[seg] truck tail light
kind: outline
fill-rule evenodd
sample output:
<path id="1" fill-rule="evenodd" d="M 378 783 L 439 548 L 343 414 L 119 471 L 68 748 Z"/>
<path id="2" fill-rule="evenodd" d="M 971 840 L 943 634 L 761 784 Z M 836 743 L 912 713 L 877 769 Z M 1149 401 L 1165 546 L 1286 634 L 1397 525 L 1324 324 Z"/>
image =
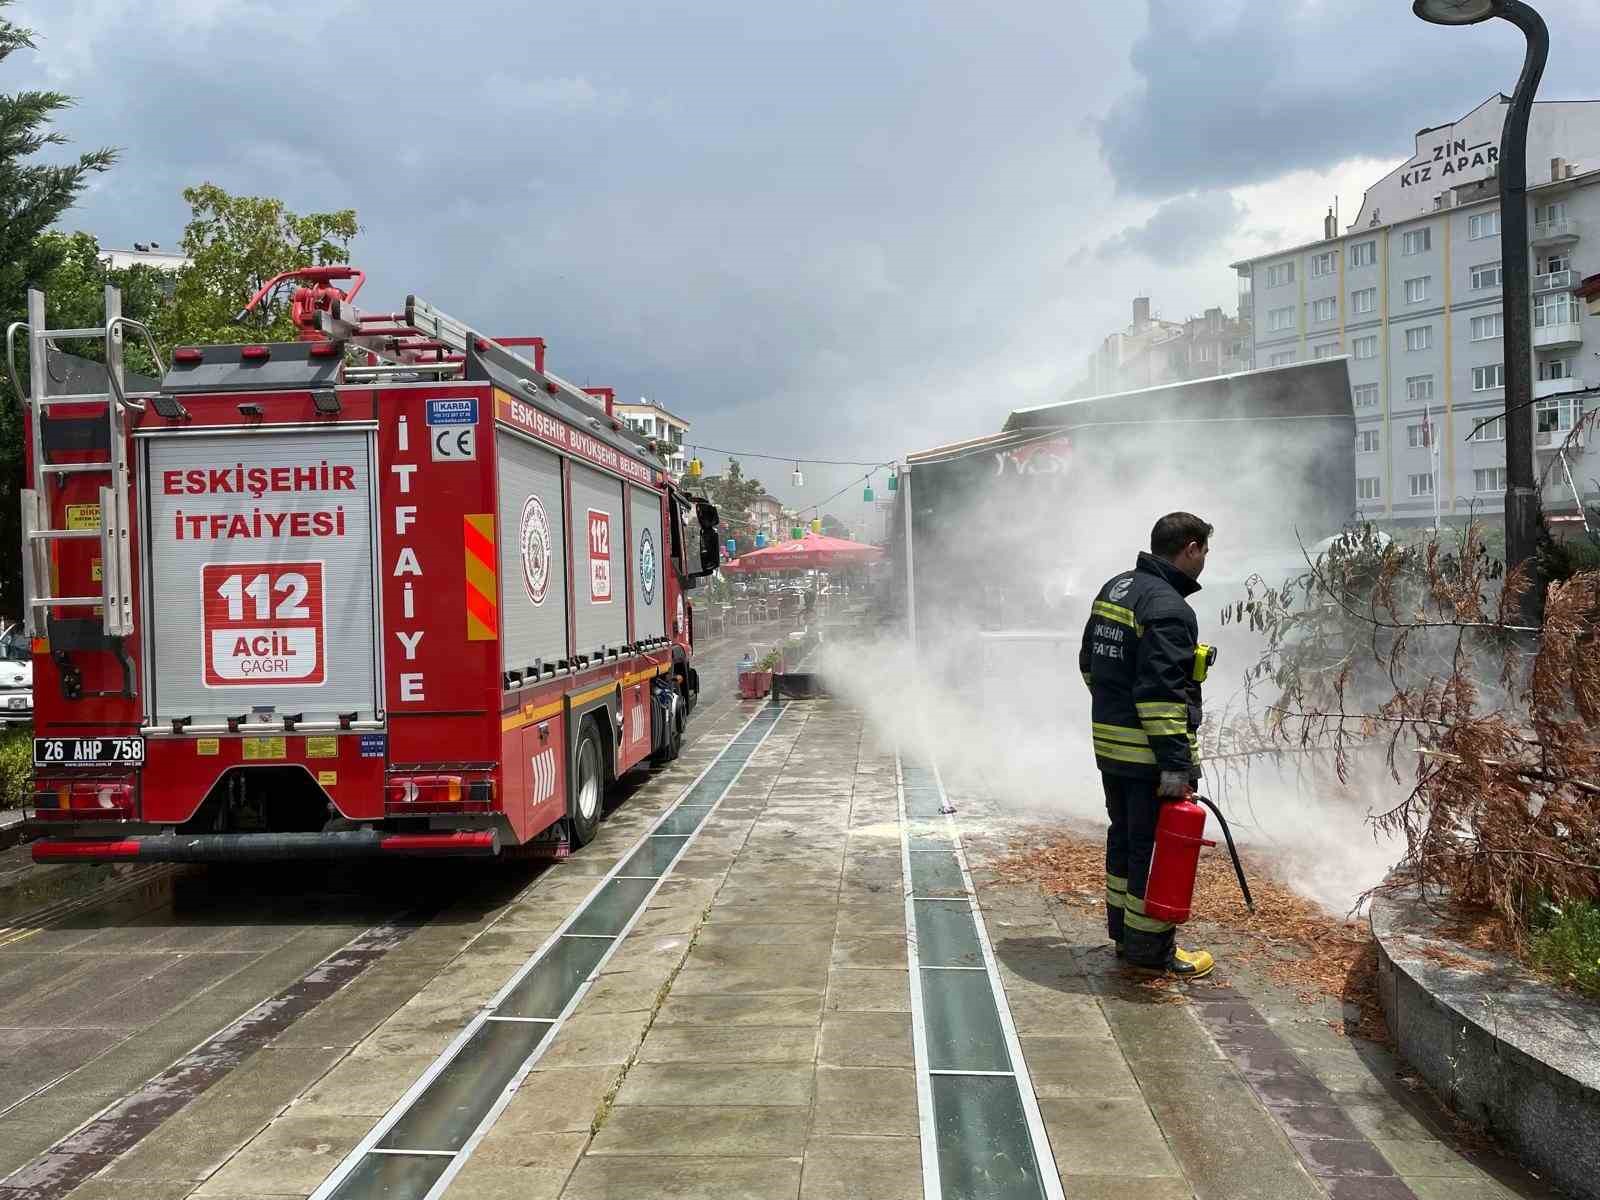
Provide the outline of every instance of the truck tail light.
<path id="1" fill-rule="evenodd" d="M 311 344 L 309 351 L 310 357 L 318 358 L 325 357 L 333 357 L 342 353 L 344 347 L 343 343 L 334 341 L 319 341 Z"/>
<path id="2" fill-rule="evenodd" d="M 459 775 L 390 776 L 385 789 L 386 809 L 391 813 L 416 812 L 487 811 L 491 809 L 495 798 L 495 783 L 490 779 L 466 780 Z"/>
<path id="3" fill-rule="evenodd" d="M 39 810 L 88 815 L 111 815 L 119 817 L 132 816 L 134 787 L 128 782 L 85 780 L 64 782 L 35 794 L 35 808 Z"/>
<path id="4" fill-rule="evenodd" d="M 240 356 L 243 361 L 259 361 L 269 359 L 271 351 L 268 345 L 247 345 L 240 348 Z"/>
<path id="5" fill-rule="evenodd" d="M 203 357 L 201 350 L 193 347 L 179 347 L 173 353 L 174 363 L 189 364 L 201 362 Z"/>

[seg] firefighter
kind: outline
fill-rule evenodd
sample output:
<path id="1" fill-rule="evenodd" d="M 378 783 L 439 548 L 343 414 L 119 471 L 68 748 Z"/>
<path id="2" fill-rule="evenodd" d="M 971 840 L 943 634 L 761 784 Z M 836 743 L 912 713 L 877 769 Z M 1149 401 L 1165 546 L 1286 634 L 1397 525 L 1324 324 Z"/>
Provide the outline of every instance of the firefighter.
<path id="1" fill-rule="evenodd" d="M 1107 581 L 1093 602 L 1080 650 L 1080 667 L 1092 697 L 1092 739 L 1106 797 L 1110 824 L 1107 839 L 1107 929 L 1119 955 L 1132 965 L 1193 979 L 1208 975 L 1214 964 L 1210 952 L 1177 948 L 1174 925 L 1145 916 L 1143 902 L 1161 802 L 1186 796 L 1200 780 L 1196 732 L 1200 722 L 1200 684 L 1209 661 L 1199 645 L 1197 619 L 1185 598 L 1198 590 L 1213 527 L 1193 514 L 1177 512 L 1163 516 L 1152 529 L 1149 553 L 1141 552 L 1134 568 Z"/>

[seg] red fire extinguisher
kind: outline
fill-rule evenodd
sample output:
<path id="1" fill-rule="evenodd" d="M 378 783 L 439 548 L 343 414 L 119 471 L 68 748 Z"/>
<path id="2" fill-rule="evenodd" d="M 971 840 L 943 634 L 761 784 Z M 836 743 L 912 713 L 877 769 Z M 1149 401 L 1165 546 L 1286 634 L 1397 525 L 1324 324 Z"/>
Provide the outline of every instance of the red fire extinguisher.
<path id="1" fill-rule="evenodd" d="M 1247 908 L 1253 914 L 1253 901 L 1228 824 L 1216 806 L 1208 799 L 1191 792 L 1180 800 L 1163 803 L 1160 812 L 1144 901 L 1144 913 L 1151 918 L 1176 924 L 1187 921 L 1190 917 L 1200 849 L 1204 846 L 1216 846 L 1215 842 L 1204 837 L 1206 814 L 1203 804 L 1215 814 L 1224 834 Z"/>

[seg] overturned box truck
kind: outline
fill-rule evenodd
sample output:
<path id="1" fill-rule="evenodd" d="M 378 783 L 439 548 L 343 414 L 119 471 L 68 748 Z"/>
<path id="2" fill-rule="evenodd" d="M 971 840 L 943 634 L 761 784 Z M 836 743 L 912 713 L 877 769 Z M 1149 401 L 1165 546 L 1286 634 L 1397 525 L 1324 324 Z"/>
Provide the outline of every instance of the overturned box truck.
<path id="1" fill-rule="evenodd" d="M 43 295 L 29 295 L 30 383 L 23 396 L 29 464 L 23 502 L 24 593 L 35 664 L 35 859 L 189 861 L 381 855 L 488 855 L 539 843 L 557 852 L 594 836 L 606 784 L 643 761 L 673 758 L 697 692 L 690 587 L 716 566 L 715 509 L 678 491 L 658 458 L 611 414 L 608 396 L 575 387 L 546 370 L 539 338 L 490 339 L 412 296 L 399 312 L 362 312 L 352 304 L 362 273 L 338 266 L 293 271 L 262 290 L 291 284 L 296 342 L 178 347 L 154 391 L 128 393 L 121 360 L 125 335 L 149 335 L 121 315 L 113 289 L 103 329 L 47 330 Z M 102 340 L 111 385 L 105 395 L 51 395 L 44 372 L 48 342 Z"/>
<path id="2" fill-rule="evenodd" d="M 996 435 L 908 455 L 891 524 L 892 621 L 907 632 L 922 663 L 954 677 L 1003 676 L 1021 662 L 1057 661 L 1064 678 L 1077 680 L 1076 653 L 1090 603 L 1105 579 L 1131 565 L 1159 515 L 1176 509 L 1196 512 L 1216 526 L 1201 599 L 1218 607 L 1254 575 L 1279 583 L 1304 566 L 1303 550 L 1338 532 L 1356 518 L 1353 412 L 1346 359 L 1339 357 L 1013 411 Z"/>

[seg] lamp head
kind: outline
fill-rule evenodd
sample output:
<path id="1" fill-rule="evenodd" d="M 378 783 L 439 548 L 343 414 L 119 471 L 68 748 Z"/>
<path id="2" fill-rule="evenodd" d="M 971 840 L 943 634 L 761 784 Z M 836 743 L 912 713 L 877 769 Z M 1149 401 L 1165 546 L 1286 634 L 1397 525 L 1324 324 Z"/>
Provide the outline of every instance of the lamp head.
<path id="1" fill-rule="evenodd" d="M 1500 0 L 1413 0 L 1413 10 L 1415 15 L 1428 22 L 1443 25 L 1465 25 L 1478 23 L 1498 15 L 1502 6 Z"/>

